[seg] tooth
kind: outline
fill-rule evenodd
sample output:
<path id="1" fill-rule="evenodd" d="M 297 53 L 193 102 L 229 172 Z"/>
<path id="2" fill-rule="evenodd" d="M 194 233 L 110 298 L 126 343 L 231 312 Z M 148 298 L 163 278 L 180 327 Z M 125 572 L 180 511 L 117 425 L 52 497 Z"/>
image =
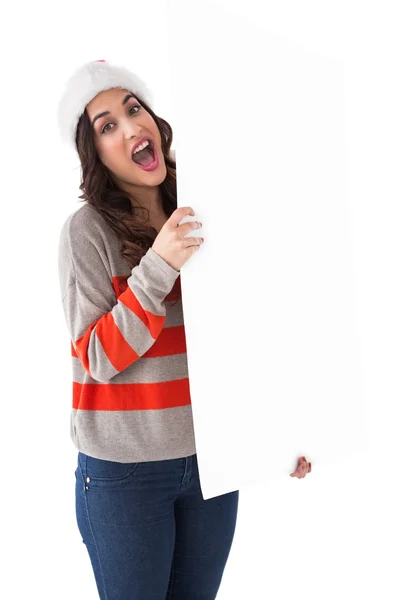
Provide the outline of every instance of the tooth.
<path id="1" fill-rule="evenodd" d="M 148 146 L 149 146 L 149 142 L 147 139 L 146 141 L 142 143 L 139 147 L 135 149 L 133 153 L 137 153 L 137 152 L 141 150 L 139 149 L 143 149 Z"/>

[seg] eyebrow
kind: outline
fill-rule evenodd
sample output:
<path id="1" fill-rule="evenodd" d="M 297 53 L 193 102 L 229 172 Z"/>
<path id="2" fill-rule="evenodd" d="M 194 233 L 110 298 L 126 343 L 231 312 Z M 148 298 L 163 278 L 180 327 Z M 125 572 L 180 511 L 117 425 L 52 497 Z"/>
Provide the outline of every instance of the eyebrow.
<path id="1" fill-rule="evenodd" d="M 92 122 L 92 126 L 93 128 L 96 121 L 96 120 L 106 115 L 110 115 L 110 111 L 104 111 L 104 112 L 97 114 L 94 118 Z M 133 94 L 129 94 L 125 96 L 122 102 L 122 105 L 125 105 L 130 98 L 135 96 Z"/>

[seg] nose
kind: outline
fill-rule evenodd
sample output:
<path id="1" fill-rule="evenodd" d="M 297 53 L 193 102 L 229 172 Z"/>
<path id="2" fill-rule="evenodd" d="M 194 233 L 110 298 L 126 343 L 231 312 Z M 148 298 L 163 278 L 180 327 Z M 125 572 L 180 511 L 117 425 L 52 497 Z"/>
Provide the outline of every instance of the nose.
<path id="1" fill-rule="evenodd" d="M 133 120 L 127 121 L 124 127 L 124 129 L 125 135 L 127 139 L 134 137 L 140 138 L 141 136 L 141 126 L 136 123 L 138 122 L 133 122 Z"/>

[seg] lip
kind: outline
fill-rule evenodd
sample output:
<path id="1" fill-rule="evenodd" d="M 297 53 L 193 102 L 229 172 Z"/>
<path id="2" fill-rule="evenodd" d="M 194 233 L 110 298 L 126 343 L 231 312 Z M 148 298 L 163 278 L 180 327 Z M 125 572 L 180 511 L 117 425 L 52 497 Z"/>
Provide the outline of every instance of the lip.
<path id="1" fill-rule="evenodd" d="M 148 140 L 148 141 L 153 143 L 153 147 L 155 147 L 154 141 L 148 136 L 146 136 L 144 137 L 132 146 L 131 151 L 131 155 L 138 146 L 139 146 L 144 142 Z"/>

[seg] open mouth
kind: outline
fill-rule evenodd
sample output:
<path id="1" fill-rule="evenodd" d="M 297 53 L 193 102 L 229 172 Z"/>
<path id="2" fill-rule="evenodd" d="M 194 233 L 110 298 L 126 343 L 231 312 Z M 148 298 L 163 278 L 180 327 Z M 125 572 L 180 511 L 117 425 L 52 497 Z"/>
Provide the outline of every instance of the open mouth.
<path id="1" fill-rule="evenodd" d="M 154 162 L 155 155 L 155 151 L 154 144 L 152 140 L 148 140 L 148 145 L 144 149 L 138 152 L 132 154 L 132 161 L 141 166 L 146 167 Z"/>

